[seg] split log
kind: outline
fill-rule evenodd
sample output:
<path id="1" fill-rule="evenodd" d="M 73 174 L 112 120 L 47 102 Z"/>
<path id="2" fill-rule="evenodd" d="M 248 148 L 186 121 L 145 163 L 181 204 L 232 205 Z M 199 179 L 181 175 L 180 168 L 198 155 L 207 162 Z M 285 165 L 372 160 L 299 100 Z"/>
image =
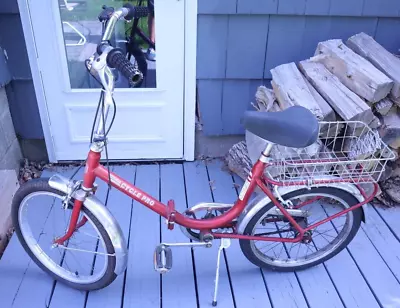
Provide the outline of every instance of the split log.
<path id="1" fill-rule="evenodd" d="M 282 110 L 277 102 L 274 102 L 273 106 L 272 107 L 269 111 L 272 112 L 277 112 L 282 111 Z"/>
<path id="2" fill-rule="evenodd" d="M 252 167 L 252 164 L 248 155 L 246 143 L 242 141 L 233 146 L 229 151 L 225 159 L 230 170 L 239 176 L 245 181 Z"/>
<path id="3" fill-rule="evenodd" d="M 323 145 L 321 141 L 317 140 L 318 141 L 308 147 L 300 149 L 291 148 L 275 144 L 270 154 L 271 159 L 288 160 L 304 159 L 311 158 L 315 158 L 319 157 Z M 248 131 L 246 131 L 246 136 L 245 138 L 249 157 L 252 164 L 255 164 L 259 158 L 261 154 L 265 149 L 268 143 L 267 141 Z M 281 167 L 272 167 L 274 166 L 268 168 L 265 172 L 266 176 L 275 178 L 283 175 L 283 172 L 288 171 L 287 169 L 285 170 Z M 297 167 L 290 171 L 292 176 L 299 175 L 304 172 L 303 168 L 297 168 Z"/>
<path id="4" fill-rule="evenodd" d="M 319 138 L 322 139 L 333 138 L 339 135 L 342 131 L 345 126 L 343 123 L 336 123 L 334 122 L 324 126 L 321 125 L 322 128 L 319 133 Z"/>
<path id="5" fill-rule="evenodd" d="M 393 103 L 390 99 L 386 98 L 375 104 L 375 106 L 374 107 L 376 111 L 377 112 L 382 115 L 384 116 L 385 115 L 389 112 L 393 105 Z"/>
<path id="6" fill-rule="evenodd" d="M 273 79 L 271 83 L 280 106 L 282 110 L 295 105 L 302 106 L 310 110 L 317 118 L 319 120 L 323 120 L 323 115 L 320 107 L 314 98 L 309 89 L 295 63 L 292 63 L 281 65 L 271 70 L 271 72 Z"/>
<path id="7" fill-rule="evenodd" d="M 381 191 L 382 189 L 382 195 L 377 199 L 386 205 L 389 206 L 398 206 L 400 203 L 400 189 L 399 191 L 400 183 L 400 176 L 396 176 L 388 179 L 387 180 L 380 183 Z"/>
<path id="8" fill-rule="evenodd" d="M 255 98 L 260 111 L 270 111 L 273 107 L 273 106 L 276 101 L 276 97 L 273 90 L 269 89 L 264 86 L 259 86 L 256 93 Z"/>
<path id="9" fill-rule="evenodd" d="M 382 149 L 381 139 L 377 131 L 369 131 L 358 138 L 351 138 L 346 139 L 344 146 L 344 150 L 348 157 L 353 160 L 363 160 L 374 155 L 376 153 Z"/>
<path id="10" fill-rule="evenodd" d="M 400 98 L 400 59 L 388 51 L 382 46 L 378 43 L 370 36 L 364 33 L 360 33 L 349 38 L 347 42 L 347 46 L 357 53 L 365 58 L 394 81 L 394 85 L 391 91 L 392 97 L 396 98 Z"/>
<path id="11" fill-rule="evenodd" d="M 374 118 L 368 125 L 370 128 L 375 129 L 379 128 L 381 125 L 381 124 L 380 120 L 376 117 L 374 117 Z"/>
<path id="12" fill-rule="evenodd" d="M 397 110 L 398 109 L 392 109 L 388 114 L 382 117 L 383 121 L 383 125 L 380 129 L 380 134 L 382 138 L 383 142 L 384 142 L 390 146 L 395 149 L 399 149 L 400 147 L 400 116 Z"/>
<path id="13" fill-rule="evenodd" d="M 393 81 L 384 74 L 368 61 L 364 58 L 354 52 L 344 44 L 342 40 L 338 39 L 318 43 L 315 55 L 322 55 L 318 57 L 313 58 L 319 62 L 324 64 L 329 71 L 336 76 L 337 76 L 342 83 L 355 93 L 369 102 L 375 103 L 385 98 L 390 92 L 393 86 Z"/>
<path id="14" fill-rule="evenodd" d="M 307 78 L 302 75 L 303 79 L 307 86 L 310 92 L 319 106 L 322 112 L 323 120 L 324 121 L 333 122 L 331 121 L 336 121 L 336 115 L 334 111 L 331 107 L 325 100 L 311 84 L 308 80 Z"/>
<path id="15" fill-rule="evenodd" d="M 265 149 L 268 143 L 265 139 L 263 139 L 256 135 L 246 130 L 245 135 L 245 139 L 249 158 L 252 164 L 255 164 L 261 155 L 261 154 Z"/>
<path id="16" fill-rule="evenodd" d="M 395 106 L 400 107 L 400 96 L 399 98 L 395 98 L 391 97 L 391 100 Z"/>
<path id="17" fill-rule="evenodd" d="M 370 107 L 358 96 L 341 83 L 339 79 L 328 70 L 323 64 L 319 63 L 312 59 L 310 60 L 300 62 L 300 68 L 309 81 L 326 100 L 334 110 L 338 113 L 340 117 L 346 121 L 361 121 L 368 124 L 372 122 L 375 118 Z"/>
<path id="18" fill-rule="evenodd" d="M 314 98 L 320 107 L 323 115 L 323 121 L 328 122 L 334 122 L 338 120 L 336 114 L 330 105 L 326 101 L 311 84 L 306 77 L 302 76 L 309 89 Z M 341 131 L 344 125 L 339 123 L 332 123 L 328 124 L 320 124 L 320 133 L 319 137 L 323 139 L 324 138 L 331 138 L 337 136 Z"/>

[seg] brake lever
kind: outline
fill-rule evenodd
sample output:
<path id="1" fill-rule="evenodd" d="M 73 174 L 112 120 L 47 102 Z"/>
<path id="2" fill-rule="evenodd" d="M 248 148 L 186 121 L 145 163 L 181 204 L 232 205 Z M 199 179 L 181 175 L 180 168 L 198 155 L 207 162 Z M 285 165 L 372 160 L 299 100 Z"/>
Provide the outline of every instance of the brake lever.
<path id="1" fill-rule="evenodd" d="M 115 11 L 114 7 L 108 7 L 105 5 L 102 6 L 103 11 L 99 14 L 98 18 L 100 22 L 105 22 L 109 20 L 111 16 L 114 12 Z"/>

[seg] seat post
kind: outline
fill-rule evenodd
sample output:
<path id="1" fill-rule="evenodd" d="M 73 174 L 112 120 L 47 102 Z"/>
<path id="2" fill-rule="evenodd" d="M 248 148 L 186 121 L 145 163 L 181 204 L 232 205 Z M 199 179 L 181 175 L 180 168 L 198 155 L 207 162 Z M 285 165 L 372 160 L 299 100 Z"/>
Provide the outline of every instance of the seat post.
<path id="1" fill-rule="evenodd" d="M 268 161 L 267 157 L 268 158 L 271 152 L 274 145 L 273 143 L 268 142 L 266 147 L 265 149 L 262 153 L 259 159 L 261 162 L 265 163 L 269 162 Z"/>

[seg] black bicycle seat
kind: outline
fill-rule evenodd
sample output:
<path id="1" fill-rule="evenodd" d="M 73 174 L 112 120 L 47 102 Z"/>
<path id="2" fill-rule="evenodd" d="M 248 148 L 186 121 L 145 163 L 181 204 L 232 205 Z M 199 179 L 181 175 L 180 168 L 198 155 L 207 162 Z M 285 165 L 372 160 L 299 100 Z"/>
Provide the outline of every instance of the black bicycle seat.
<path id="1" fill-rule="evenodd" d="M 283 111 L 277 112 L 268 112 L 246 111 L 242 120 L 243 125 L 247 130 L 264 139 L 275 144 L 296 148 L 303 148 L 309 146 L 317 141 L 319 132 L 319 124 L 315 116 L 306 108 L 299 106 L 293 106 Z"/>

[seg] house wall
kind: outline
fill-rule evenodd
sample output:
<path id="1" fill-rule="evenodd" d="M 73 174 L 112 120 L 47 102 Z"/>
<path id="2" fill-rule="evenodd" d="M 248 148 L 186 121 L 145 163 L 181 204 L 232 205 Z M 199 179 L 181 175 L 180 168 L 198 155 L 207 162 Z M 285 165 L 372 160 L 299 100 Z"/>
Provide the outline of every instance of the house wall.
<path id="1" fill-rule="evenodd" d="M 0 7 L 0 45 L 6 52 L 8 58 L 7 61 L 12 80 L 6 88 L 7 93 L 10 104 L 10 108 L 17 135 L 23 139 L 44 139 L 33 83 L 20 17 L 18 7 L 17 0 L 2 0 Z"/>
<path id="2" fill-rule="evenodd" d="M 14 126 L 9 107 L 8 99 L 6 93 L 5 86 L 11 79 L 2 49 L 0 47 L 0 170 L 14 170 L 18 172 L 20 161 L 22 157 L 19 143 L 15 133 Z M 2 204 L 0 204 L 0 209 L 1 211 Z"/>
<path id="3" fill-rule="evenodd" d="M 361 31 L 368 33 L 391 52 L 398 52 L 400 45 L 400 0 L 199 0 L 198 31 L 197 69 L 199 108 L 204 134 L 209 136 L 243 134 L 243 129 L 240 124 L 240 118 L 245 110 L 252 108 L 250 104 L 258 85 L 269 84 L 271 76 L 270 70 L 276 66 L 293 61 L 298 61 L 312 57 L 319 41 L 336 38 L 345 39 Z"/>
<path id="4" fill-rule="evenodd" d="M 312 56 L 319 41 L 334 38 L 346 39 L 353 34 L 363 31 L 371 35 L 392 52 L 397 52 L 400 45 L 400 20 L 400 0 L 198 0 L 198 35 L 197 78 L 199 109 L 204 135 L 209 136 L 217 136 L 243 134 L 243 129 L 240 124 L 240 118 L 245 110 L 251 108 L 250 103 L 253 99 L 257 86 L 269 83 L 271 76 L 269 70 L 277 65 L 293 61 L 298 61 Z M 17 0 L 3 0 L 0 9 L 0 45 L 5 48 L 9 57 L 8 62 L 13 80 L 7 88 L 11 112 L 14 121 L 16 133 L 22 140 L 43 139 L 43 135 L 18 9 Z"/>

